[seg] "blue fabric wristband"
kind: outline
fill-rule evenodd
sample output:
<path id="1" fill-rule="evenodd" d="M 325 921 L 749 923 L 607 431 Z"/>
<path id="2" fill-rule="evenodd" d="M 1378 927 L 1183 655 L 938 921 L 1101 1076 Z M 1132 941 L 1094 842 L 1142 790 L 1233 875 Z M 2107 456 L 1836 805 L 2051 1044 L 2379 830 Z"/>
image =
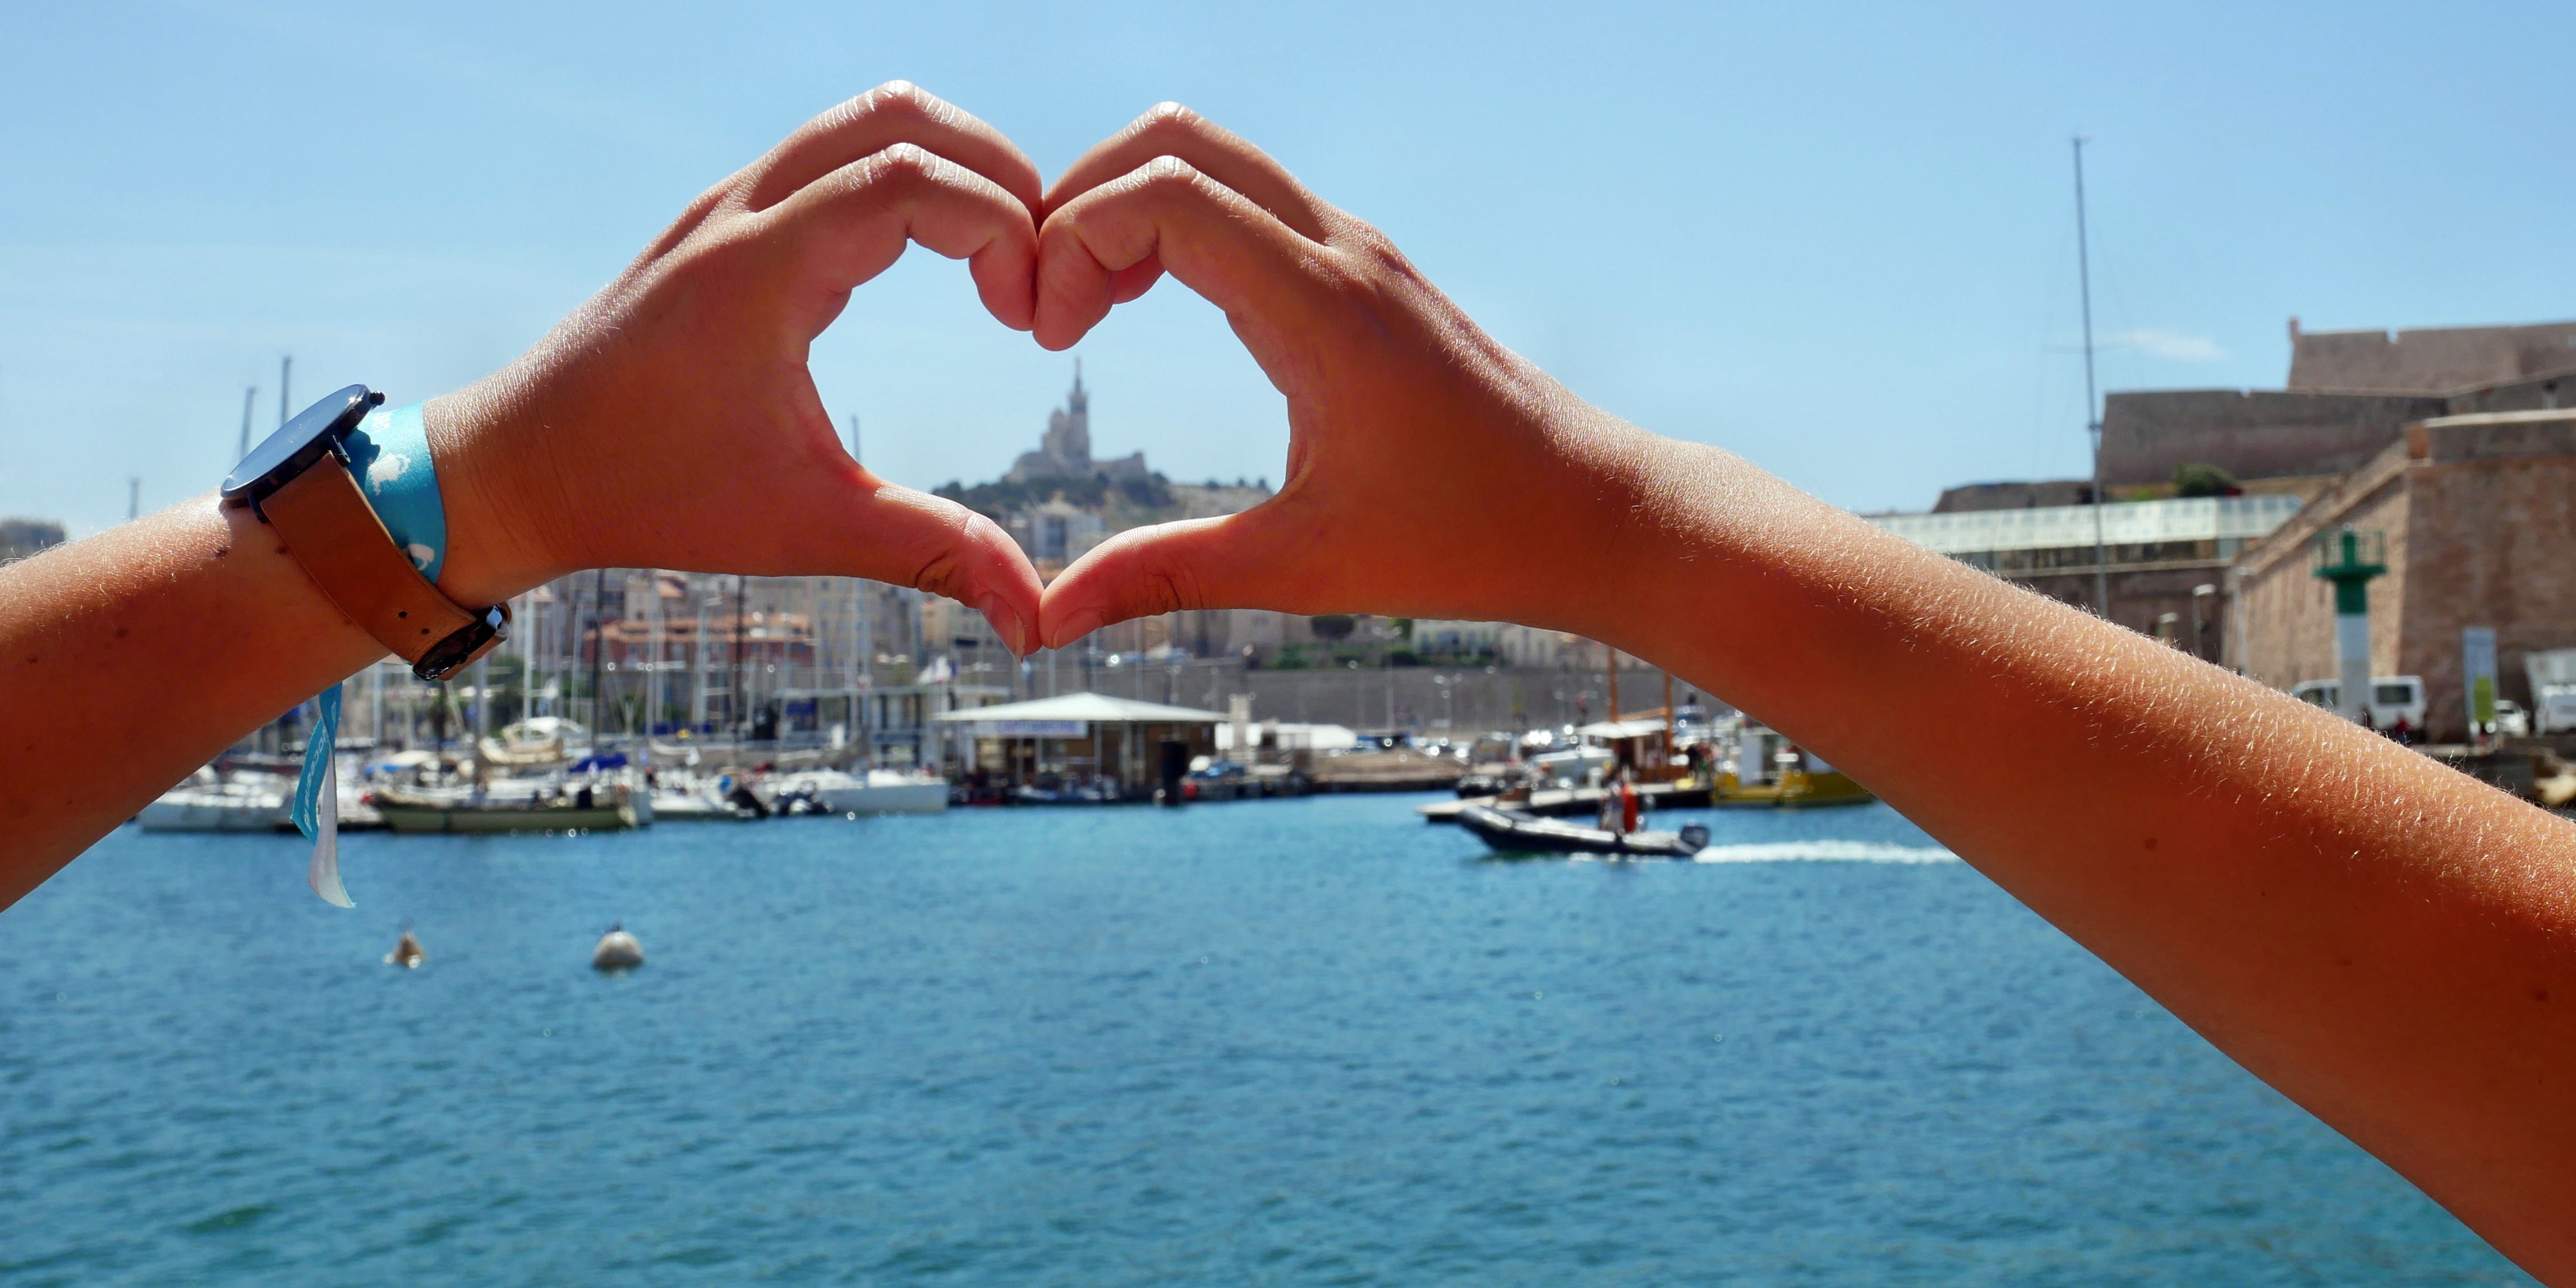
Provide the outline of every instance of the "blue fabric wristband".
<path id="1" fill-rule="evenodd" d="M 364 495 L 395 540 L 426 578 L 436 583 L 442 567 L 447 536 L 442 496 L 425 432 L 421 404 L 395 409 L 377 408 L 344 438 L 344 449 Z"/>
<path id="2" fill-rule="evenodd" d="M 342 441 L 350 466 L 364 496 L 395 541 L 425 578 L 435 584 L 441 572 L 447 536 L 443 502 L 419 404 L 371 411 Z M 335 683 L 318 698 L 290 814 L 298 830 L 317 843 L 307 881 L 325 900 L 343 908 L 352 906 L 337 873 L 336 735 L 341 713 L 342 686 Z"/>

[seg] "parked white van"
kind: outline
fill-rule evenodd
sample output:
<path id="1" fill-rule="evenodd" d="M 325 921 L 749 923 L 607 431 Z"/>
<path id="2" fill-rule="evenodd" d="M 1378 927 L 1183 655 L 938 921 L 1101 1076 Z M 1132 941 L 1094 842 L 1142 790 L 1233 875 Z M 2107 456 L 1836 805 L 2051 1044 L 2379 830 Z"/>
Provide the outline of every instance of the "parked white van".
<path id="1" fill-rule="evenodd" d="M 2532 733 L 2551 734 L 2576 729 L 2576 649 L 2534 650 L 2525 655 L 2525 665 L 2533 700 Z"/>
<path id="2" fill-rule="evenodd" d="M 2372 678 L 2372 692 L 2365 704 L 2371 725 L 2380 730 L 2391 730 L 2402 717 L 2411 728 L 2420 731 L 2423 727 L 2426 709 L 2424 684 L 2419 676 L 2383 676 Z M 2293 697 L 2331 711 L 2340 707 L 2340 683 L 2334 679 L 2301 681 L 2291 689 Z"/>

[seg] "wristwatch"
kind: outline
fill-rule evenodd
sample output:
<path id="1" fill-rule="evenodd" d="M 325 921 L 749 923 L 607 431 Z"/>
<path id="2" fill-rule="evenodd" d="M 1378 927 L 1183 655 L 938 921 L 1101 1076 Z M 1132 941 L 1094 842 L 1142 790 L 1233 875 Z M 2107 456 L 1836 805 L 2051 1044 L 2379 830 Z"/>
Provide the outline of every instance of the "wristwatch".
<path id="1" fill-rule="evenodd" d="M 506 603 L 473 610 L 456 604 L 427 579 L 390 533 L 352 474 L 343 440 L 385 396 L 355 384 L 331 394 L 295 416 L 244 458 L 221 485 L 226 502 L 246 505 L 281 536 L 288 550 L 335 605 L 388 649 L 411 664 L 414 674 L 424 681 L 444 681 L 506 639 L 510 617 Z"/>

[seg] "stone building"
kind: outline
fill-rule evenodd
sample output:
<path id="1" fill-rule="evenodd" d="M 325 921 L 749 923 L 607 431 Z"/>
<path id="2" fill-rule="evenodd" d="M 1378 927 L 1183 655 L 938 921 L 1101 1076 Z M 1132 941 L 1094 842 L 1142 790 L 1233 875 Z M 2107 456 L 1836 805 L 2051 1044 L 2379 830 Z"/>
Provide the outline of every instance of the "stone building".
<path id="1" fill-rule="evenodd" d="M 2295 317 L 2288 324 L 2293 353 L 2288 385 L 2294 391 L 2446 392 L 2552 376 L 2576 370 L 2576 322 L 2426 329 L 2391 332 L 2379 330 L 2305 331 Z"/>
<path id="2" fill-rule="evenodd" d="M 2440 395 L 2220 389 L 2118 392 L 2104 398 L 2101 467 L 2106 486 L 2165 484 L 2181 464 L 2216 464 L 2241 480 L 2336 475 L 2361 465 L 2394 439 L 2406 423 L 2448 413 L 2449 402 Z"/>
<path id="3" fill-rule="evenodd" d="M 2383 331 L 2304 332 L 2293 318 L 2288 386 L 2277 390 L 2197 389 L 2114 392 L 2104 401 L 2101 452 L 2105 527 L 2143 535 L 2107 538 L 2109 605 L 2095 606 L 2091 484 L 2086 480 L 1981 483 L 1947 489 L 1930 515 L 1889 516 L 1871 521 L 2047 594 L 2216 659 L 2238 613 L 2230 570 L 2238 550 L 2265 536 L 2311 498 L 2348 493 L 2354 473 L 2384 468 L 2388 451 L 2422 426 L 2502 413 L 2549 413 L 2562 405 L 2562 382 L 2576 381 L 2576 323 Z M 2234 477 L 2246 504 L 2221 521 L 2191 509 L 2155 510 L 2176 492 L 2177 469 L 2186 465 L 2216 466 Z M 2332 677 L 2331 636 L 2322 668 L 2280 682 Z M 2025 518 L 1980 521 L 1985 512 L 2017 512 Z"/>
<path id="4" fill-rule="evenodd" d="M 2311 571 L 2316 538 L 2348 526 L 2385 533 L 2388 572 L 2370 585 L 2372 674 L 2421 676 L 2427 696 L 2427 733 L 2436 740 L 2459 741 L 2468 733 L 2461 642 L 2464 627 L 2489 627 L 2497 633 L 2499 692 L 2506 698 L 2531 706 L 2522 660 L 2527 652 L 2576 646 L 2576 471 L 2576 410 L 2541 410 L 2432 417 L 2412 424 L 2373 458 L 2334 482 L 2291 520 L 2241 554 L 2240 627 L 2229 641 L 2228 660 L 2251 677 L 2279 689 L 2336 675 L 2332 590 Z"/>
<path id="5" fill-rule="evenodd" d="M 2106 486 L 2151 485 L 2168 481 L 2177 466 L 2188 463 L 2216 464 L 2242 479 L 2338 475 L 2363 465 L 2415 421 L 2451 415 L 2556 408 L 2562 380 L 2576 379 L 2576 322 L 2455 328 L 2310 332 L 2291 319 L 2292 362 L 2282 390 L 2162 390 L 2110 393 L 2103 408 L 2102 469 Z"/>

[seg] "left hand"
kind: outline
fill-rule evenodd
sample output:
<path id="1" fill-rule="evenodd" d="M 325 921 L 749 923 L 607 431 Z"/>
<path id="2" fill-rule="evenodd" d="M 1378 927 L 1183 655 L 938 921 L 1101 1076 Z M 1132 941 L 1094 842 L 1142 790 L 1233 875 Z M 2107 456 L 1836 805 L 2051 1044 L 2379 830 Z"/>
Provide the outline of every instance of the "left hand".
<path id="1" fill-rule="evenodd" d="M 1039 178 L 1029 159 L 991 127 L 910 84 L 894 81 L 810 121 L 754 164 L 707 191 L 616 280 L 508 369 L 426 408 L 448 512 L 451 542 L 440 585 L 465 604 L 491 603 L 564 572 L 595 567 L 654 567 L 767 575 L 848 575 L 926 589 L 977 607 L 1016 652 L 1034 647 L 1040 582 L 1017 546 L 992 522 L 954 503 L 877 479 L 846 453 L 806 366 L 811 341 L 839 315 L 853 289 L 890 267 L 910 241 L 969 264 L 984 304 L 1006 327 L 1031 329 Z"/>

